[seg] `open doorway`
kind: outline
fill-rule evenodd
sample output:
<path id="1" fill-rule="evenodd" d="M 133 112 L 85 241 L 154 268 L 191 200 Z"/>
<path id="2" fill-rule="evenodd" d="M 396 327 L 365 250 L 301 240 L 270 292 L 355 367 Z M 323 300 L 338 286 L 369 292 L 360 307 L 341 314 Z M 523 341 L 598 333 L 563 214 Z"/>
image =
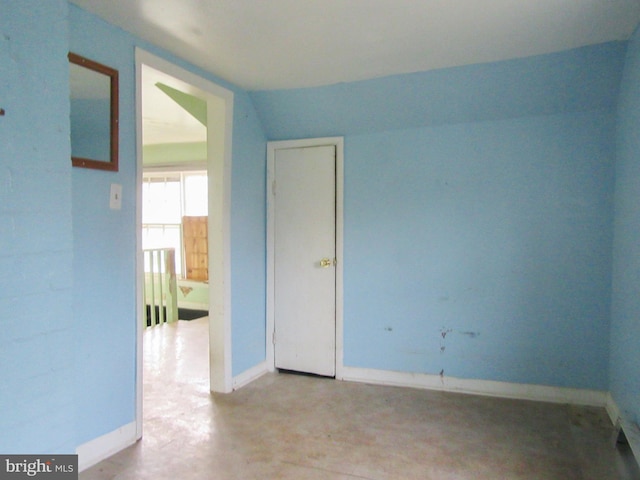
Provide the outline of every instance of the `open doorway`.
<path id="1" fill-rule="evenodd" d="M 145 270 L 149 270 L 142 247 L 169 246 L 175 251 L 176 275 L 183 283 L 178 295 L 183 294 L 182 304 L 185 310 L 204 310 L 209 319 L 209 377 L 210 391 L 231 392 L 231 372 L 229 238 L 229 212 L 233 93 L 190 72 L 141 50 L 136 50 L 137 92 L 137 208 L 138 254 L 137 303 L 139 307 L 137 346 L 137 397 L 136 420 L 138 437 L 142 436 L 142 376 L 143 332 L 147 324 L 147 302 L 144 294 Z M 165 203 L 143 213 L 143 189 L 148 202 L 154 196 Z M 200 245 L 197 252 L 185 253 L 185 243 Z M 200 231 L 200 238 L 190 241 L 188 234 Z M 169 197 L 177 194 L 178 204 Z M 187 221 L 196 221 L 187 228 Z"/>
<path id="2" fill-rule="evenodd" d="M 142 244 L 144 260 L 144 276 L 143 295 L 147 318 L 146 324 L 148 328 L 180 320 L 188 321 L 207 316 L 209 311 L 208 238 L 208 176 L 205 165 L 200 169 L 192 170 L 178 164 L 161 167 L 150 167 L 144 162 L 149 156 L 148 147 L 160 147 L 180 144 L 148 144 L 143 147 L 142 212 Z M 146 129 L 143 125 L 143 136 Z"/>
<path id="3" fill-rule="evenodd" d="M 144 276 L 143 295 L 147 317 L 146 324 L 149 328 L 166 322 L 187 321 L 208 315 L 209 306 L 208 283 L 208 210 L 207 135 L 208 125 L 207 104 L 202 92 L 190 85 L 144 64 L 141 68 L 142 126 L 142 246 L 144 254 Z"/>

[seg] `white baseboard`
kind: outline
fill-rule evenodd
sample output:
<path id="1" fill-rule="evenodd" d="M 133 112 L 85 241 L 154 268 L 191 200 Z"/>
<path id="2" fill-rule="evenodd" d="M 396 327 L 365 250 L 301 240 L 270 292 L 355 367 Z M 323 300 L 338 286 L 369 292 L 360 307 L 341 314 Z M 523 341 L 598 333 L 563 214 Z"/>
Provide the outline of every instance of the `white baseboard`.
<path id="1" fill-rule="evenodd" d="M 611 421 L 613 425 L 618 425 L 620 418 L 620 411 L 618 407 L 610 393 L 607 393 L 606 398 L 606 402 L 605 407 Z"/>
<path id="2" fill-rule="evenodd" d="M 557 403 L 565 403 L 577 405 L 607 407 L 608 393 L 603 391 L 513 383 L 481 380 L 460 379 L 453 377 L 434 375 L 348 367 L 343 367 L 340 372 L 342 380 L 393 386 L 399 386 L 496 397 Z"/>
<path id="3" fill-rule="evenodd" d="M 625 436 L 633 453 L 636 460 L 640 466 L 640 426 L 636 423 L 632 422 L 626 418 L 623 414 L 620 419 L 620 425 Z"/>
<path id="4" fill-rule="evenodd" d="M 115 430 L 83 444 L 75 448 L 78 455 L 78 470 L 82 471 L 94 465 L 136 442 L 136 422 L 134 421 Z"/>
<path id="5" fill-rule="evenodd" d="M 236 390 L 245 386 L 268 372 L 267 363 L 263 362 L 257 365 L 234 377 L 232 381 L 233 390 Z"/>
<path id="6" fill-rule="evenodd" d="M 607 400 L 606 409 L 612 422 L 617 428 L 622 430 L 627 440 L 636 460 L 640 464 L 640 426 L 636 423 L 629 420 L 619 408 L 610 393 L 607 396 Z"/>

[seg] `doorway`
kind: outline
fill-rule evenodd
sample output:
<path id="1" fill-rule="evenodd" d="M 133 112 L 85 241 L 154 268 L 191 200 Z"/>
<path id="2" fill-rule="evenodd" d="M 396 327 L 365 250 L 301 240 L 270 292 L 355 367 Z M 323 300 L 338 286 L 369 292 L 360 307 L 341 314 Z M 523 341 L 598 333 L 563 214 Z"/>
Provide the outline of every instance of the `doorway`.
<path id="1" fill-rule="evenodd" d="M 168 85 L 173 78 L 180 86 L 188 86 L 190 94 L 204 104 L 207 124 L 205 157 L 203 164 L 207 173 L 208 199 L 208 271 L 210 279 L 208 289 L 209 305 L 209 383 L 211 391 L 227 393 L 232 390 L 231 364 L 230 311 L 230 213 L 231 151 L 233 116 L 233 92 L 228 90 L 147 52 L 136 49 L 137 176 L 137 303 L 138 307 L 137 338 L 136 424 L 138 438 L 142 437 L 142 371 L 143 333 L 146 313 L 143 297 L 143 282 L 144 262 L 142 252 L 142 208 L 143 108 L 142 101 L 144 69 L 149 68 L 166 75 L 163 87 L 167 93 L 177 97 L 175 85 Z"/>
<path id="2" fill-rule="evenodd" d="M 343 352 L 343 291 L 343 137 L 269 142 L 267 156 L 267 209 L 267 364 L 270 370 L 294 370 L 342 378 Z M 293 249 L 283 240 L 283 236 L 295 235 L 296 225 L 287 231 L 291 224 L 305 222 L 304 230 L 312 228 L 316 220 L 324 224 L 323 240 L 318 248 L 311 248 L 311 239 L 298 238 L 294 243 L 304 243 L 305 247 L 298 249 L 292 257 L 283 260 Z M 333 325 L 327 328 L 327 320 L 317 329 L 298 325 L 300 317 L 311 318 L 321 309 L 325 318 L 334 315 Z M 287 203 L 295 205 L 305 201 L 294 197 L 305 192 L 310 194 L 308 205 L 312 211 L 307 218 L 304 208 L 298 212 L 283 210 L 282 194 L 288 198 Z M 325 206 L 319 211 L 313 211 L 314 197 L 323 196 Z M 313 192 L 315 175 L 322 177 L 320 190 Z M 319 350 L 312 346 L 318 335 L 322 335 L 322 346 Z M 291 277 L 283 281 L 282 273 L 287 263 Z M 327 217 L 335 215 L 332 226 L 326 226 Z M 306 187 L 299 188 L 302 175 L 306 176 Z M 294 171 L 301 163 L 314 166 Z M 291 314 L 288 309 L 293 309 L 293 322 L 283 318 Z M 313 301 L 299 297 L 308 294 L 315 296 Z M 304 284 L 307 294 L 296 290 Z M 307 355 L 309 349 L 316 350 L 316 354 Z M 316 295 L 316 287 L 323 292 Z M 301 215 L 294 221 L 292 215 Z"/>

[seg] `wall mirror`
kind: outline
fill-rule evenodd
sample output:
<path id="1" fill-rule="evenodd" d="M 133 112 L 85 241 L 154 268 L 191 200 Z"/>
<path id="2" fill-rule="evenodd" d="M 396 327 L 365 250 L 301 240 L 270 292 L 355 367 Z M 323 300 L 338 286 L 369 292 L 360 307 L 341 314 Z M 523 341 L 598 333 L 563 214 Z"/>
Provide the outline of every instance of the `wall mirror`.
<path id="1" fill-rule="evenodd" d="M 118 71 L 114 69 L 70 52 L 68 56 L 70 69 L 70 114 L 71 158 L 73 166 L 113 171 L 118 171 L 118 122 Z"/>

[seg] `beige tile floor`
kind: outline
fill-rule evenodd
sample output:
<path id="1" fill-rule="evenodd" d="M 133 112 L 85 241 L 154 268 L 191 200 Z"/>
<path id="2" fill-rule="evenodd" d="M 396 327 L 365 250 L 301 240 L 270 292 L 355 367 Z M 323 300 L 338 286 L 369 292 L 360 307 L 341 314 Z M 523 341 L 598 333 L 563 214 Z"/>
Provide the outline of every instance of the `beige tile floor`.
<path id="1" fill-rule="evenodd" d="M 211 395 L 208 390 L 206 319 L 154 328 L 145 334 L 144 433 L 143 440 L 80 474 L 80 480 L 127 479 L 376 479 L 480 480 L 484 479 L 613 480 L 640 478 L 640 470 L 626 448 L 614 448 L 612 427 L 603 409 L 498 399 L 403 388 L 366 385 L 290 374 L 269 374 L 230 395 Z"/>

